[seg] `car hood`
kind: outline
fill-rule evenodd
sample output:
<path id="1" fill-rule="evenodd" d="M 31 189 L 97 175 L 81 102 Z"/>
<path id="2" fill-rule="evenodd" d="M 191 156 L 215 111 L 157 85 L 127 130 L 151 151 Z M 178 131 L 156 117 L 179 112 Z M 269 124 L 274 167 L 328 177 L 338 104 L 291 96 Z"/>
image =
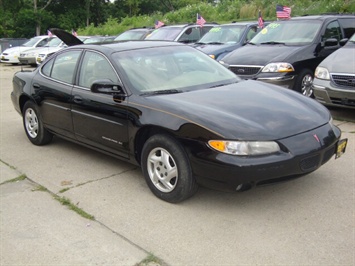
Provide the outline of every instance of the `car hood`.
<path id="1" fill-rule="evenodd" d="M 330 73 L 349 73 L 354 74 L 355 72 L 355 45 L 351 46 L 345 46 L 339 49 L 330 55 L 320 63 L 320 66 L 326 67 Z"/>
<path id="2" fill-rule="evenodd" d="M 84 43 L 79 39 L 73 35 L 72 34 L 60 29 L 54 28 L 50 29 L 50 31 L 59 38 L 68 46 L 72 46 L 82 44 Z"/>
<path id="3" fill-rule="evenodd" d="M 147 97 L 146 100 L 149 101 L 151 106 L 158 107 L 165 112 L 175 114 L 215 132 L 227 139 L 262 140 L 274 140 L 284 138 L 314 129 L 329 122 L 330 116 L 329 111 L 323 106 L 317 102 L 296 92 L 272 85 L 256 81 L 248 80 L 221 87 L 175 94 Z"/>
<path id="4" fill-rule="evenodd" d="M 232 51 L 238 47 L 242 46 L 239 44 L 234 43 L 232 44 L 219 44 L 221 45 L 213 44 L 204 44 L 196 47 L 196 49 L 200 50 L 205 53 L 209 55 L 210 54 L 219 54 L 224 52 L 228 52 Z"/>
<path id="5" fill-rule="evenodd" d="M 296 46 L 274 45 L 252 45 L 248 44 L 248 45 L 242 47 L 234 51 L 227 55 L 223 59 L 224 62 L 231 65 L 258 65 L 263 66 L 271 62 L 280 62 L 287 61 L 287 58 L 293 54 L 304 48 L 303 46 Z"/>
<path id="6" fill-rule="evenodd" d="M 39 54 L 42 53 L 40 54 L 45 54 L 55 52 L 60 50 L 64 48 L 65 47 L 43 47 L 35 51 Z"/>
<path id="7" fill-rule="evenodd" d="M 3 53 L 7 53 L 10 54 L 16 52 L 20 52 L 28 50 L 33 48 L 33 47 L 17 46 L 15 47 L 9 48 L 3 51 Z"/>

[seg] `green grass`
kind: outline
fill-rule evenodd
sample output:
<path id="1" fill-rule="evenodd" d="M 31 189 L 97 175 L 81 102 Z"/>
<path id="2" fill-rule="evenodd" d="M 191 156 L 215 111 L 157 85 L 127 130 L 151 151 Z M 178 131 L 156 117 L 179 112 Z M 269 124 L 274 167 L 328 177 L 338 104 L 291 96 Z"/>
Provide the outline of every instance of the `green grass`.
<path id="1" fill-rule="evenodd" d="M 150 263 L 154 263 L 156 265 L 162 265 L 162 264 L 161 260 L 156 257 L 156 256 L 151 253 L 149 253 L 145 259 L 144 259 L 139 263 L 134 266 L 146 266 L 150 264 Z"/>
<path id="2" fill-rule="evenodd" d="M 55 195 L 54 198 L 55 199 L 61 203 L 61 204 L 66 206 L 71 210 L 72 210 L 81 216 L 85 218 L 90 220 L 94 220 L 95 219 L 94 216 L 91 215 L 86 212 L 80 208 L 78 207 L 70 201 L 70 199 L 64 197 L 60 197 L 57 195 Z"/>
<path id="3" fill-rule="evenodd" d="M 5 181 L 1 183 L 0 184 L 1 185 L 8 183 L 11 183 L 25 180 L 27 178 L 26 175 L 23 174 L 15 178 L 8 180 Z"/>

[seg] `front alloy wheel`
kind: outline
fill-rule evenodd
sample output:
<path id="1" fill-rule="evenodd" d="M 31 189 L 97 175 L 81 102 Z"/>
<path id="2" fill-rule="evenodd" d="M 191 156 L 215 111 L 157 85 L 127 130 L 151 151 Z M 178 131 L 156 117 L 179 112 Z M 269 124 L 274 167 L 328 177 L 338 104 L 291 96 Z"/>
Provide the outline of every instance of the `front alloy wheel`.
<path id="1" fill-rule="evenodd" d="M 143 147 L 141 158 L 142 171 L 147 184 L 154 195 L 163 200 L 168 202 L 175 203 L 180 202 L 192 196 L 197 191 L 198 186 L 192 174 L 192 170 L 186 152 L 178 141 L 172 137 L 163 134 L 159 134 L 151 137 L 147 140 Z"/>

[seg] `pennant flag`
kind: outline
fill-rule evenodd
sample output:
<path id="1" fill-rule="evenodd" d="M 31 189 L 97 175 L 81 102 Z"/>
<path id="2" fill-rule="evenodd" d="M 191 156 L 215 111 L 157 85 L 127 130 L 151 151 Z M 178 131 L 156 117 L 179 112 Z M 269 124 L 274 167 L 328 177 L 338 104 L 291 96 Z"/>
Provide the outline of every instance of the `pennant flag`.
<path id="1" fill-rule="evenodd" d="M 204 18 L 197 13 L 197 19 L 196 24 L 200 25 L 202 28 L 203 26 L 206 22 Z"/>
<path id="2" fill-rule="evenodd" d="M 159 28 L 165 25 L 164 23 L 158 20 L 156 20 L 155 23 L 155 29 Z"/>
<path id="3" fill-rule="evenodd" d="M 50 37 L 54 36 L 53 35 L 50 30 L 47 30 L 47 35 Z"/>
<path id="4" fill-rule="evenodd" d="M 72 35 L 76 37 L 77 37 L 77 33 L 73 28 L 72 30 Z"/>
<path id="5" fill-rule="evenodd" d="M 264 26 L 264 21 L 261 14 L 261 12 L 259 9 L 258 23 L 259 28 L 263 28 Z"/>
<path id="6" fill-rule="evenodd" d="M 278 4 L 276 7 L 276 14 L 277 18 L 284 18 L 289 19 L 291 16 L 291 8 L 286 6 L 283 6 Z"/>

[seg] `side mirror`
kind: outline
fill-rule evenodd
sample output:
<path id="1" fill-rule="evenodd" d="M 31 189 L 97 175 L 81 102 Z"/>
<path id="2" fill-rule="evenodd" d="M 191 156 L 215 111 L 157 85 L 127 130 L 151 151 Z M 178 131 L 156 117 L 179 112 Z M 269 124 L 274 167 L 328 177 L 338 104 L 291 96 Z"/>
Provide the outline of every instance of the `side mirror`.
<path id="1" fill-rule="evenodd" d="M 324 44 L 326 48 L 329 47 L 333 47 L 338 45 L 338 40 L 334 38 L 328 38 L 330 39 L 326 39 Z"/>
<path id="2" fill-rule="evenodd" d="M 107 79 L 102 79 L 104 80 L 95 80 L 91 86 L 90 90 L 94 93 L 112 94 L 117 95 L 125 96 L 125 93 L 121 85 L 113 83 L 112 81 Z"/>

